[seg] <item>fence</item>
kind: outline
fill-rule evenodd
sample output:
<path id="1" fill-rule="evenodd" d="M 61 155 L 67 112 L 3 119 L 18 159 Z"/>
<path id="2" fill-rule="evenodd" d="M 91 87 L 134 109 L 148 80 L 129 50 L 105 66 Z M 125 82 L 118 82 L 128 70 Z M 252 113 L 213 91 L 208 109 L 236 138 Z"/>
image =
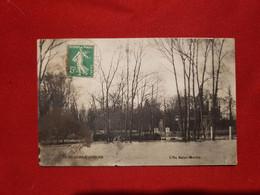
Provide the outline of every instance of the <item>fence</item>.
<path id="1" fill-rule="evenodd" d="M 226 128 L 228 129 L 216 129 L 215 132 L 215 138 L 218 139 L 231 139 L 229 140 L 236 138 L 237 133 L 236 129 L 234 129 L 230 126 Z M 213 131 L 212 127 L 209 129 L 205 130 L 206 139 L 209 140 L 213 140 Z M 182 137 L 182 132 L 180 131 L 171 131 L 171 133 L 170 137 Z M 194 131 L 190 131 L 190 134 L 191 138 L 195 135 Z M 200 137 L 204 138 L 203 137 L 203 130 L 199 131 Z M 197 135 L 197 132 L 196 133 Z"/>

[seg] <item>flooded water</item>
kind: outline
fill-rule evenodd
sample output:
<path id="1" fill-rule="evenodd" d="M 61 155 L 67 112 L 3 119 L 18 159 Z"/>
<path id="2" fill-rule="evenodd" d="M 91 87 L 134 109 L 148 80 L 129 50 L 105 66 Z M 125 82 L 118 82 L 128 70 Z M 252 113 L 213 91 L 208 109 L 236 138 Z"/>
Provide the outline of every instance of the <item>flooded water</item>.
<path id="1" fill-rule="evenodd" d="M 41 154 L 40 156 L 41 160 L 40 165 L 43 166 L 138 166 L 145 165 L 149 166 L 162 165 L 162 166 L 169 165 L 233 165 L 237 164 L 237 153 L 236 140 L 219 140 L 215 141 L 193 142 L 178 142 L 162 141 L 140 142 L 116 142 L 112 143 L 96 142 L 92 143 L 90 147 L 85 146 L 81 144 L 55 145 L 51 145 L 41 146 Z"/>

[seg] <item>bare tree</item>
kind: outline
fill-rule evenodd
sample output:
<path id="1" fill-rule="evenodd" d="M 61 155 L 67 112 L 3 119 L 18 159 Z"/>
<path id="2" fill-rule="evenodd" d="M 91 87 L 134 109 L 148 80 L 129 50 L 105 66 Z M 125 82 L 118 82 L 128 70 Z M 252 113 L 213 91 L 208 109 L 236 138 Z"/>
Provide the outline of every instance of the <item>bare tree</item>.
<path id="1" fill-rule="evenodd" d="M 38 56 L 37 60 L 38 68 L 38 101 L 41 102 L 41 94 L 40 87 L 45 75 L 46 75 L 46 71 L 50 62 L 58 53 L 57 49 L 55 52 L 55 49 L 67 41 L 62 41 L 54 39 L 52 40 L 40 39 L 38 43 Z M 41 113 L 38 114 L 41 115 Z"/>
<path id="2" fill-rule="evenodd" d="M 195 62 L 196 64 L 198 60 L 198 45 L 196 40 L 194 38 L 192 41 L 193 45 L 192 54 L 192 84 L 193 94 L 193 98 L 194 116 L 193 114 L 194 120 L 193 130 L 194 132 L 194 138 L 196 139 L 197 123 L 197 105 L 195 89 L 195 81 L 196 77 L 195 72 Z M 195 54 L 197 59 L 196 59 L 196 63 L 195 61 Z M 190 140 L 190 137 L 189 138 Z"/>
<path id="3" fill-rule="evenodd" d="M 175 45 L 176 40 L 172 38 L 168 38 L 170 39 L 163 39 L 165 40 L 159 39 L 155 39 L 155 43 L 156 43 L 158 49 L 161 53 L 168 61 L 172 66 L 174 74 L 175 83 L 177 92 L 179 109 L 180 123 L 180 128 L 182 132 L 183 130 L 183 118 L 181 108 L 182 108 L 181 103 L 181 98 L 179 88 L 177 73 L 176 68 L 174 55 Z"/>
<path id="4" fill-rule="evenodd" d="M 235 101 L 232 96 L 231 90 L 231 86 L 228 86 L 227 91 L 224 91 L 227 93 L 226 97 L 223 98 L 224 108 L 223 113 L 225 114 L 226 118 L 228 118 L 230 124 L 231 126 L 234 119 L 234 115 L 233 114 L 235 105 Z"/>
<path id="5" fill-rule="evenodd" d="M 203 68 L 202 73 L 201 80 L 200 82 L 199 75 L 199 68 L 198 59 L 197 57 L 196 64 L 196 70 L 197 80 L 197 84 L 199 91 L 199 96 L 198 94 L 199 99 L 199 103 L 200 121 L 200 129 L 204 130 L 203 131 L 203 136 L 205 141 L 206 140 L 206 136 L 205 129 L 203 126 L 203 109 L 204 111 L 203 96 L 204 84 L 206 80 L 205 81 L 205 76 L 207 64 L 208 55 L 210 50 L 209 44 L 210 44 L 209 40 L 205 39 L 207 40 L 203 41 L 205 44 L 204 59 L 203 64 Z M 199 133 L 199 129 L 198 132 L 197 138 L 201 137 L 200 136 Z M 198 52 L 198 49 L 197 50 Z"/>
<path id="6" fill-rule="evenodd" d="M 139 84 L 141 79 L 140 76 L 140 72 L 142 64 L 142 60 L 144 53 L 144 47 L 142 43 L 139 43 L 137 46 L 134 42 L 133 51 L 134 67 L 132 76 L 131 81 L 131 102 L 130 119 L 130 134 L 129 139 L 131 142 L 133 123 L 133 119 L 134 103 L 136 96 Z"/>
<path id="7" fill-rule="evenodd" d="M 154 79 L 152 77 L 154 73 L 152 72 L 153 73 L 148 73 L 140 78 L 140 86 L 138 89 L 136 94 L 137 98 L 137 102 L 138 118 L 138 125 L 139 141 L 141 141 L 140 136 L 141 138 L 141 133 L 142 133 L 144 129 L 143 120 L 144 116 L 143 115 L 143 110 L 144 102 L 150 98 L 151 96 L 151 105 L 153 101 L 154 87 L 155 84 L 156 86 L 159 82 L 159 80 L 158 78 L 155 82 Z M 151 128 L 150 133 L 151 133 L 153 126 L 153 120 L 151 120 Z M 153 110 L 151 110 L 151 113 L 153 119 Z"/>
<path id="8" fill-rule="evenodd" d="M 220 75 L 224 57 L 229 53 L 227 52 L 223 52 L 223 48 L 225 40 L 225 39 L 220 40 L 216 41 L 217 40 L 213 39 L 211 41 L 212 60 L 212 105 L 211 114 L 213 126 L 213 140 L 215 140 L 215 133 L 216 113 L 218 105 L 217 98 L 218 100 L 219 81 Z M 216 54 L 217 60 L 217 68 L 215 71 L 215 61 L 214 57 Z"/>
<path id="9" fill-rule="evenodd" d="M 41 89 L 40 87 L 41 95 L 41 102 L 39 102 L 39 110 L 41 114 L 40 116 L 42 116 L 46 114 L 52 109 L 56 107 L 65 111 L 68 111 L 73 98 L 75 99 L 78 95 L 74 88 L 72 84 L 72 80 L 71 78 L 67 78 L 64 74 L 61 73 L 56 75 L 48 73 L 47 73 L 45 77 L 42 82 Z"/>
<path id="10" fill-rule="evenodd" d="M 110 90 L 116 74 L 118 70 L 119 66 L 120 63 L 123 58 L 122 52 L 121 52 L 120 48 L 117 48 L 113 55 L 109 66 L 108 71 L 105 71 L 102 66 L 100 66 L 101 74 L 101 80 L 102 93 L 105 100 L 105 104 L 106 122 L 107 140 L 108 141 L 110 141 L 111 132 L 110 131 L 110 118 L 109 113 L 110 115 L 109 104 L 109 98 Z"/>
<path id="11" fill-rule="evenodd" d="M 187 126 L 188 118 L 187 120 L 188 115 L 188 108 L 187 91 L 187 79 L 188 75 L 186 69 L 186 63 L 187 55 L 183 50 L 183 49 L 185 42 L 183 39 L 178 39 L 177 42 L 176 49 L 180 56 L 182 61 L 183 67 L 183 77 L 184 83 L 183 81 L 184 87 L 184 119 L 184 130 L 185 132 L 182 132 L 184 138 L 185 137 L 186 139 L 186 129 L 187 131 L 188 125 Z"/>
<path id="12" fill-rule="evenodd" d="M 126 105 L 125 120 L 125 137 L 127 138 L 128 122 L 129 115 L 128 117 L 129 111 L 129 65 L 130 61 L 129 56 L 130 55 L 129 52 L 130 52 L 129 49 L 129 42 L 127 42 L 126 47 L 126 63 L 127 67 L 126 76 L 126 89 L 127 87 L 126 92 Z"/>

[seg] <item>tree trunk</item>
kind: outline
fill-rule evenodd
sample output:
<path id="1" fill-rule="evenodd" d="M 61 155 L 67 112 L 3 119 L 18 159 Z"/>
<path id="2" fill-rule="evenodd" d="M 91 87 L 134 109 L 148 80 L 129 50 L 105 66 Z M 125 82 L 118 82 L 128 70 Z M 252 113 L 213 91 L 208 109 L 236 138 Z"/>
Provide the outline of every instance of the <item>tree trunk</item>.
<path id="1" fill-rule="evenodd" d="M 174 46 L 173 39 L 171 39 L 171 59 L 174 72 L 175 81 L 176 87 L 178 98 L 179 111 L 180 119 L 180 127 L 182 132 L 183 130 L 183 119 L 181 105 L 181 99 L 180 95 L 178 82 L 176 69 L 175 65 L 174 56 L 173 57 L 174 50 L 173 52 Z M 186 140 L 186 134 L 184 139 Z"/>
<path id="2" fill-rule="evenodd" d="M 184 131 L 183 130 L 182 132 L 182 136 L 185 137 L 186 137 L 184 132 L 185 131 L 186 133 L 187 127 L 187 107 L 188 109 L 187 102 L 187 92 L 186 77 L 186 71 L 185 60 L 182 54 L 181 55 L 183 66 L 183 71 L 184 87 L 184 105 L 185 103 L 184 108 Z"/>
<path id="3" fill-rule="evenodd" d="M 193 50 L 192 70 L 192 74 L 193 80 L 192 78 L 193 92 L 194 110 L 194 124 L 193 128 L 194 128 L 193 130 L 194 134 L 194 138 L 196 141 L 197 122 L 197 104 L 196 100 L 195 87 L 195 69 L 194 65 L 195 66 L 194 62 L 195 54 L 195 44 L 197 45 L 197 49 L 196 51 L 198 52 L 198 46 L 197 41 L 194 41 Z M 198 53 L 196 54 L 196 58 L 198 58 Z M 196 60 L 197 62 L 197 59 Z"/>
<path id="4" fill-rule="evenodd" d="M 215 94 L 215 74 L 214 59 L 214 38 L 212 41 L 211 47 L 212 45 L 211 51 L 212 49 L 212 80 L 213 78 L 212 87 L 212 101 L 211 116 L 212 123 L 213 135 L 213 140 L 215 140 L 215 113 L 216 109 Z"/>
<path id="5" fill-rule="evenodd" d="M 126 53 L 127 61 L 127 76 L 126 80 L 127 84 L 127 88 L 126 103 L 126 109 L 125 124 L 125 140 L 127 140 L 128 132 L 127 134 L 128 128 L 128 122 L 129 106 L 129 43 L 127 43 Z"/>

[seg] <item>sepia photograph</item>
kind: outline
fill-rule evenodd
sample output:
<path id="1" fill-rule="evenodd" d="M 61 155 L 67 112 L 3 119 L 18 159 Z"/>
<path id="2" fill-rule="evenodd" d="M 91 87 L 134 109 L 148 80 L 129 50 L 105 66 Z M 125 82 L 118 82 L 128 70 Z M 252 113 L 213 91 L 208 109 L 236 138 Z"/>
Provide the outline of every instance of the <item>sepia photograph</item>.
<path id="1" fill-rule="evenodd" d="M 38 112 L 38 134 L 39 162 L 40 166 L 179 166 L 222 165 L 237 165 L 236 95 L 235 52 L 235 39 L 231 38 L 122 38 L 119 39 L 37 39 Z"/>

